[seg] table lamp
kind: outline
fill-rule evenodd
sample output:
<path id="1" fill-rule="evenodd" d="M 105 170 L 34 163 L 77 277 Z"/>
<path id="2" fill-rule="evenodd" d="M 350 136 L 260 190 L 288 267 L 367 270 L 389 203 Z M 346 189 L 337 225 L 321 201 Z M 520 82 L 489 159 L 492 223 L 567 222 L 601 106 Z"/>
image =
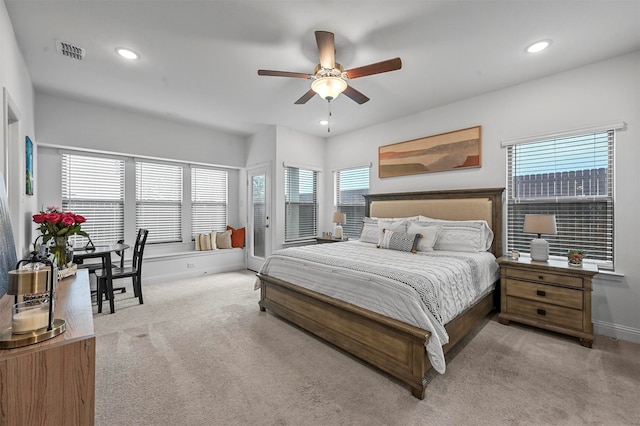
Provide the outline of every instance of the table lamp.
<path id="1" fill-rule="evenodd" d="M 7 349 L 16 348 L 33 344 L 52 338 L 66 331 L 66 322 L 61 319 L 53 319 L 53 306 L 54 284 L 57 279 L 57 269 L 51 261 L 41 257 L 34 251 L 31 258 L 21 260 L 16 264 L 16 269 L 8 272 L 9 280 L 7 294 L 15 296 L 12 312 L 12 327 L 2 331 L 0 335 L 0 349 Z M 49 292 L 47 297 L 28 300 L 18 303 L 18 295 L 35 294 Z M 21 268 L 21 264 L 27 264 L 26 267 Z"/>
<path id="2" fill-rule="evenodd" d="M 341 239 L 342 239 L 343 234 L 343 230 L 341 224 L 346 222 L 346 214 L 341 212 L 333 212 L 332 219 L 333 222 L 336 223 L 333 234 L 334 238 Z"/>
<path id="3" fill-rule="evenodd" d="M 557 232 L 555 217 L 555 215 L 541 214 L 525 214 L 523 232 L 538 234 L 536 238 L 531 241 L 530 246 L 530 254 L 533 261 L 547 262 L 549 258 L 549 245 L 547 241 L 541 238 L 541 234 L 555 235 Z"/>

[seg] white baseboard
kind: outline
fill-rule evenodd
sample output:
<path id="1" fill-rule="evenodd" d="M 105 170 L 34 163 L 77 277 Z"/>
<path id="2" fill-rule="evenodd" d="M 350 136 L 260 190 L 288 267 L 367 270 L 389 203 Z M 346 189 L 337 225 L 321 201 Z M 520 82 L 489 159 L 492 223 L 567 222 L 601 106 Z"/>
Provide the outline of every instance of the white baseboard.
<path id="1" fill-rule="evenodd" d="M 598 335 L 602 335 L 635 343 L 640 343 L 640 329 L 620 325 L 601 321 L 593 321 L 594 333 Z"/>

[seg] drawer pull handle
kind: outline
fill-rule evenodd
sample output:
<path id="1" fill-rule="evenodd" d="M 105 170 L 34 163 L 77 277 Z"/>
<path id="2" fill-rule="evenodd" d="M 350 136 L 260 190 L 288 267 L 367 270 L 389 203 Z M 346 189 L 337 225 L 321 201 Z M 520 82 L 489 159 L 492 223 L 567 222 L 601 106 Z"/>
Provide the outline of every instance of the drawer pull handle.
<path id="1" fill-rule="evenodd" d="M 546 315 L 546 311 L 543 309 L 537 309 L 537 313 L 540 315 Z"/>
<path id="2" fill-rule="evenodd" d="M 542 290 L 537 290 L 536 293 L 538 296 L 544 297 L 546 296 L 546 292 Z"/>

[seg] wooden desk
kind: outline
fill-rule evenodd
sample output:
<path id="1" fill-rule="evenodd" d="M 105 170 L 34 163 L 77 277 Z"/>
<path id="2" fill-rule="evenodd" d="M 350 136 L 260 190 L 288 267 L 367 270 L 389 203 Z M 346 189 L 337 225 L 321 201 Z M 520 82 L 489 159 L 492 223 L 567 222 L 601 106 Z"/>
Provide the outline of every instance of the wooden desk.
<path id="1" fill-rule="evenodd" d="M 77 275 L 60 280 L 56 287 L 54 317 L 64 319 L 66 323 L 66 331 L 60 335 L 40 343 L 20 348 L 0 350 L 0 425 L 66 425 L 93 425 L 95 410 L 95 339 L 90 290 L 87 270 L 78 270 Z M 5 295 L 0 301 L 0 326 L 4 329 L 11 326 L 11 306 L 14 301 L 14 296 Z"/>

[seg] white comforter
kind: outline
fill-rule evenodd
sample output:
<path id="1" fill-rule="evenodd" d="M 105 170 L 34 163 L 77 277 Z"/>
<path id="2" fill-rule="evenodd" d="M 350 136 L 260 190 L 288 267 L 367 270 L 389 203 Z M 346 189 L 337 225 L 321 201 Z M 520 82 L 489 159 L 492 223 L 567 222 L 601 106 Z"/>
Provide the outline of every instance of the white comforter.
<path id="1" fill-rule="evenodd" d="M 335 244 L 323 244 L 283 249 L 273 253 L 261 268 L 260 273 L 284 280 L 418 327 L 431 332 L 426 348 L 432 367 L 441 374 L 445 372 L 445 361 L 442 346 L 450 341 L 444 325 L 489 292 L 499 277 L 499 268 L 494 256 L 488 252 L 474 253 L 441 251 L 410 253 L 376 248 L 374 244 L 351 241 Z"/>

